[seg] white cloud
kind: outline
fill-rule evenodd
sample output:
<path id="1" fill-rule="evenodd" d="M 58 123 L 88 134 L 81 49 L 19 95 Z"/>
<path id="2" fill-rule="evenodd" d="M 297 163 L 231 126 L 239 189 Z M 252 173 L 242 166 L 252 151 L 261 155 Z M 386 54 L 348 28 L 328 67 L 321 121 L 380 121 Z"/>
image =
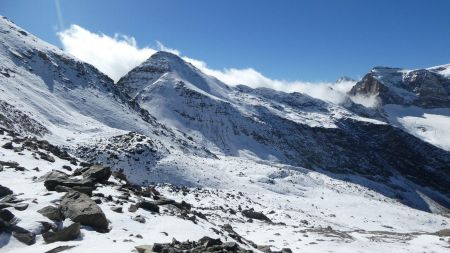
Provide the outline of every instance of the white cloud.
<path id="1" fill-rule="evenodd" d="M 116 81 L 117 81 L 130 70 L 143 62 L 158 50 L 170 52 L 182 57 L 185 61 L 189 62 L 206 74 L 213 76 L 225 83 L 231 85 L 243 84 L 254 88 L 259 87 L 264 87 L 287 92 L 301 92 L 320 99 L 336 103 L 342 102 L 345 98 L 345 94 L 354 84 L 354 82 L 343 82 L 338 84 L 322 82 L 317 82 L 289 81 L 272 79 L 265 76 L 253 68 L 246 68 L 240 69 L 232 68 L 228 68 L 221 70 L 212 69 L 203 61 L 184 56 L 178 50 L 166 47 L 160 42 L 156 40 L 156 49 L 148 47 L 139 48 L 134 37 L 116 34 L 112 37 L 104 34 L 99 34 L 91 32 L 77 25 L 73 25 L 58 34 L 63 46 L 64 50 L 80 59 L 93 65 Z"/>
<path id="2" fill-rule="evenodd" d="M 157 51 L 149 47 L 139 48 L 134 38 L 128 36 L 117 34 L 113 37 L 103 34 L 99 34 L 93 33 L 77 25 L 71 25 L 70 28 L 58 33 L 59 38 L 65 51 L 73 55 L 83 61 L 90 63 L 109 76 L 115 81 L 117 81 L 130 70 L 144 61 Z"/>

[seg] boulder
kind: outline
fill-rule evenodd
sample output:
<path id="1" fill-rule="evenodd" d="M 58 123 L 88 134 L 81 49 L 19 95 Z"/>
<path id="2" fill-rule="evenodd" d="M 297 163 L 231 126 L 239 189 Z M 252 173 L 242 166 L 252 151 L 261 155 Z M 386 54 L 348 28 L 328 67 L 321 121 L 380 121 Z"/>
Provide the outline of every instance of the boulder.
<path id="1" fill-rule="evenodd" d="M 135 250 L 136 249 L 138 253 L 151 253 L 155 252 L 153 250 L 153 245 L 138 245 L 140 246 L 135 246 Z"/>
<path id="2" fill-rule="evenodd" d="M 253 219 L 261 220 L 263 221 L 272 222 L 267 216 L 260 212 L 257 212 L 253 210 L 243 210 L 242 213 L 242 215 L 248 218 Z"/>
<path id="3" fill-rule="evenodd" d="M 2 209 L 1 211 L 0 209 L 0 219 L 1 219 L 6 222 L 11 223 L 15 217 L 13 213 L 10 211 L 6 209 Z"/>
<path id="4" fill-rule="evenodd" d="M 74 223 L 69 226 L 64 228 L 63 229 L 56 232 L 52 232 L 52 231 L 47 232 L 42 235 L 46 243 L 51 243 L 59 241 L 67 241 L 74 240 L 78 238 L 80 234 L 80 223 Z"/>
<path id="5" fill-rule="evenodd" d="M 47 206 L 37 211 L 39 213 L 51 220 L 57 221 L 61 221 L 64 220 L 64 217 L 59 207 L 49 206 Z"/>
<path id="6" fill-rule="evenodd" d="M 2 148 L 7 149 L 13 149 L 13 145 L 12 142 L 9 142 L 5 143 L 3 146 L 2 144 Z"/>
<path id="7" fill-rule="evenodd" d="M 144 200 L 144 201 L 139 202 L 138 206 L 143 209 L 149 211 L 159 213 L 159 206 L 153 202 L 152 201 L 148 201 Z"/>
<path id="8" fill-rule="evenodd" d="M 11 190 L 7 187 L 0 185 L 0 198 L 2 198 L 8 195 L 13 194 L 13 191 Z"/>
<path id="9" fill-rule="evenodd" d="M 19 241 L 27 245 L 31 245 L 35 243 L 36 239 L 36 235 L 34 233 L 27 230 L 23 228 L 17 226 L 13 226 L 11 229 L 13 237 L 17 239 Z"/>
<path id="10" fill-rule="evenodd" d="M 55 191 L 58 186 L 73 188 L 75 190 L 81 191 L 87 193 L 91 192 L 91 189 L 95 189 L 95 184 L 94 180 L 90 179 L 75 179 L 69 178 L 69 175 L 63 172 L 56 170 L 52 170 L 52 171 L 39 178 L 39 181 L 44 181 L 44 186 L 48 189 L 46 190 Z M 67 192 L 63 188 L 59 188 L 58 191 Z"/>
<path id="11" fill-rule="evenodd" d="M 82 173 L 82 175 L 84 178 L 88 178 L 92 179 L 97 182 L 102 183 L 103 183 L 107 182 L 112 173 L 110 167 L 106 167 L 101 165 L 94 165 Z"/>
<path id="12" fill-rule="evenodd" d="M 105 216 L 105 215 L 99 206 L 85 194 L 78 192 L 74 191 L 68 193 L 62 198 L 61 205 L 61 210 L 64 216 L 70 219 L 75 222 L 79 222 L 80 224 L 89 226 L 93 227 L 96 231 L 100 232 L 104 232 L 108 231 L 108 221 Z"/>

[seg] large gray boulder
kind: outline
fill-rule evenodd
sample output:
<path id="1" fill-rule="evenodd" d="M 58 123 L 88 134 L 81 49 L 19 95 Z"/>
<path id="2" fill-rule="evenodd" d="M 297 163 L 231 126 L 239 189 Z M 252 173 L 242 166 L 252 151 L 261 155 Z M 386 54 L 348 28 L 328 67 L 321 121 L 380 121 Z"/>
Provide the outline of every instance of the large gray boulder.
<path id="1" fill-rule="evenodd" d="M 92 188 L 95 186 L 95 182 L 91 179 L 75 179 L 69 178 L 69 175 L 63 172 L 54 170 L 45 175 L 40 179 L 44 181 L 44 184 L 47 189 L 47 190 L 54 191 L 57 187 L 58 186 L 62 186 L 72 188 L 82 187 L 83 188 Z"/>
<path id="2" fill-rule="evenodd" d="M 112 173 L 110 167 L 106 167 L 101 165 L 93 165 L 83 172 L 82 175 L 84 178 L 91 179 L 96 182 L 103 183 L 107 182 Z"/>
<path id="3" fill-rule="evenodd" d="M 64 216 L 65 217 L 70 219 L 75 222 L 79 222 L 80 224 L 89 226 L 93 227 L 96 231 L 101 232 L 108 232 L 108 221 L 105 215 L 99 206 L 85 194 L 78 192 L 74 191 L 68 193 L 62 198 L 61 205 L 61 210 Z"/>

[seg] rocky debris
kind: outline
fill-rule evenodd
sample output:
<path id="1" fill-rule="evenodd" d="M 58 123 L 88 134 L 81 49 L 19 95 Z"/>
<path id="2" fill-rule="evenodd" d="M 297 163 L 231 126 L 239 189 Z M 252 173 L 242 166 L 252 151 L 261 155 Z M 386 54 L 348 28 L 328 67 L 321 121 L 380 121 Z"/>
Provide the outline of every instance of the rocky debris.
<path id="1" fill-rule="evenodd" d="M 159 206 L 153 202 L 151 201 L 144 200 L 138 203 L 138 207 L 143 209 L 149 211 L 157 213 L 159 213 Z"/>
<path id="2" fill-rule="evenodd" d="M 11 190 L 7 187 L 0 185 L 0 198 L 2 198 L 8 195 L 13 194 L 13 191 Z"/>
<path id="3" fill-rule="evenodd" d="M 67 241 L 74 240 L 78 238 L 80 234 L 80 223 L 77 223 L 79 222 L 71 224 L 71 225 L 60 230 L 55 232 L 50 231 L 43 234 L 44 241 L 47 243 L 51 243 L 59 241 Z"/>
<path id="4" fill-rule="evenodd" d="M 64 246 L 59 246 L 50 250 L 45 252 L 46 253 L 57 253 L 76 247 L 76 245 L 68 246 L 70 245 L 62 245 Z"/>
<path id="5" fill-rule="evenodd" d="M 252 252 L 254 251 L 242 249 L 237 243 L 233 242 L 227 242 L 223 243 L 220 239 L 214 239 L 206 236 L 197 241 L 192 241 L 180 242 L 175 239 L 172 240 L 172 243 L 156 243 L 152 245 L 141 245 L 135 247 L 138 253 L 147 253 L 178 252 Z"/>
<path id="6" fill-rule="evenodd" d="M 40 152 L 39 150 L 38 154 L 39 154 L 41 159 L 54 163 L 52 162 L 55 162 L 55 158 L 49 154 L 48 154 L 44 152 Z"/>
<path id="7" fill-rule="evenodd" d="M 64 220 L 64 217 L 59 207 L 49 206 L 47 206 L 43 208 L 37 211 L 37 212 L 50 219 L 51 220 L 57 221 L 61 221 Z"/>
<path id="8" fill-rule="evenodd" d="M 26 203 L 20 203 L 24 201 L 24 199 L 19 199 L 15 197 L 16 196 L 10 194 L 4 197 L 0 200 L 0 209 L 9 208 L 11 207 L 17 210 L 22 211 L 27 209 L 28 208 L 28 204 Z"/>
<path id="9" fill-rule="evenodd" d="M 26 169 L 18 164 L 17 162 L 4 161 L 0 161 L 0 166 L 2 166 L 3 168 L 3 166 L 15 169 L 17 171 L 25 171 Z"/>
<path id="10" fill-rule="evenodd" d="M 108 221 L 105 215 L 99 206 L 85 194 L 78 192 L 74 191 L 68 193 L 62 198 L 61 203 L 61 210 L 63 214 L 66 218 L 70 218 L 73 222 L 78 222 L 83 225 L 91 226 L 98 232 L 108 232 Z"/>
<path id="11" fill-rule="evenodd" d="M 93 179 L 96 182 L 103 183 L 107 182 L 112 173 L 111 168 L 100 165 L 96 164 L 98 165 L 94 165 L 83 171 L 81 175 L 85 178 L 89 179 Z"/>
<path id="12" fill-rule="evenodd" d="M 55 159 L 49 154 L 52 154 L 57 157 L 61 159 L 69 161 L 73 164 L 74 163 L 76 163 L 76 159 L 70 156 L 68 153 L 57 146 L 50 144 L 48 141 L 44 140 L 38 140 L 37 138 L 33 137 L 32 138 L 28 138 L 24 139 L 22 146 L 27 149 L 31 151 L 35 151 L 40 155 L 42 159 L 50 161 L 50 162 Z M 50 153 L 46 153 L 39 150 L 43 150 L 48 152 Z"/>
<path id="13" fill-rule="evenodd" d="M 269 222 L 270 223 L 272 222 L 267 216 L 260 212 L 257 212 L 251 209 L 247 210 L 243 210 L 242 212 L 242 215 L 250 219 L 255 219 Z"/>
<path id="14" fill-rule="evenodd" d="M 443 229 L 441 230 L 440 230 L 434 233 L 436 235 L 440 237 L 450 237 L 450 229 Z"/>

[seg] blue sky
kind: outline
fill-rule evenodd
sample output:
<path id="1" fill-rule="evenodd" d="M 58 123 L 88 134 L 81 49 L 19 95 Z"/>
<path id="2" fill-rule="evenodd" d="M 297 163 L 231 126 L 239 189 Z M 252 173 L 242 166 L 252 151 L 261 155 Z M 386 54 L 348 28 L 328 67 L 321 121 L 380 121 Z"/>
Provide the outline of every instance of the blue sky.
<path id="1" fill-rule="evenodd" d="M 141 47 L 155 47 L 157 41 L 162 42 L 165 46 L 179 50 L 183 55 L 207 62 L 209 67 L 214 69 L 233 68 L 252 68 L 271 78 L 277 79 L 311 81 L 333 81 L 344 74 L 358 79 L 374 66 L 380 65 L 417 68 L 450 63 L 450 1 L 443 0 L 421 1 L 414 0 L 402 1 L 385 0 L 369 1 L 354 0 L 304 1 L 182 1 L 102 1 L 82 0 L 72 1 L 60 0 L 63 22 L 65 29 L 74 23 L 89 31 L 112 36 L 117 33 L 133 36 Z M 10 0 L 1 0 L 0 5 L 0 14 L 6 16 L 20 26 L 52 44 L 62 46 L 57 34 L 59 23 L 55 6 L 55 0 L 40 1 Z"/>

